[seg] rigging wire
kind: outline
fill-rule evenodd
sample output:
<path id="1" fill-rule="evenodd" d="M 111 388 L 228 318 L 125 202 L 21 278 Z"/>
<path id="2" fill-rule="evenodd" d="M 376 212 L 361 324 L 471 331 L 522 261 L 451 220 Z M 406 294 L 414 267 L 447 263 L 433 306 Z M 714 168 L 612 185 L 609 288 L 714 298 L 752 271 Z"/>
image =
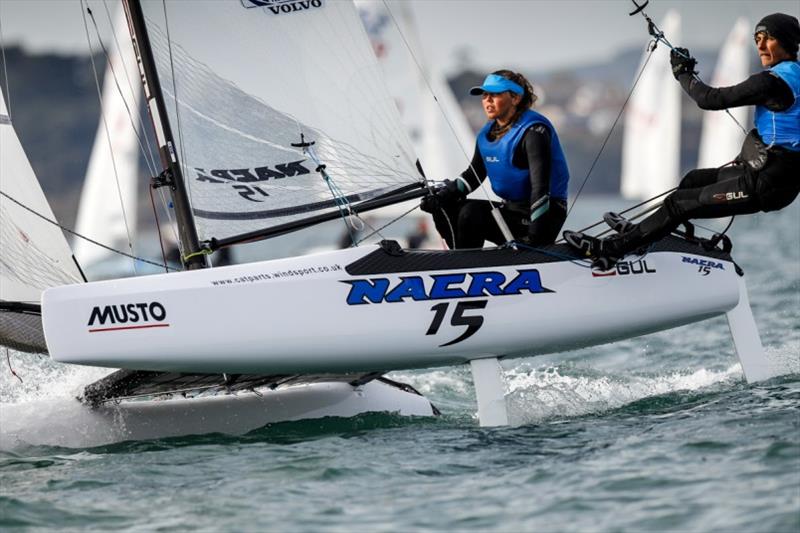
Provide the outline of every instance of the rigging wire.
<path id="1" fill-rule="evenodd" d="M 166 0 L 162 0 L 162 4 L 168 52 L 169 57 L 176 117 L 176 128 L 178 147 L 180 154 L 179 166 L 183 166 L 183 161 L 186 161 L 186 155 L 184 143 L 184 137 L 181 124 L 179 108 L 179 103 L 176 78 L 175 73 L 174 57 L 170 32 L 170 27 L 167 13 Z M 196 252 L 187 257 L 184 252 L 185 246 L 181 239 L 177 238 L 178 246 L 182 257 L 184 261 L 203 253 L 201 252 Z M 193 210 L 192 191 L 191 187 L 187 185 L 185 188 L 187 192 L 186 196 L 190 211 Z M 163 120 L 167 120 L 166 116 Z"/>
<path id="2" fill-rule="evenodd" d="M 120 250 L 115 249 L 76 232 L 55 220 L 51 219 L 26 205 L 1 190 L 0 195 L 8 199 L 14 203 L 38 217 L 68 233 L 102 248 L 106 250 L 141 262 L 162 268 L 168 268 L 173 271 L 178 271 L 182 269 L 171 268 L 167 265 L 139 257 Z"/>
<path id="3" fill-rule="evenodd" d="M 600 148 L 578 190 L 568 210 L 567 215 L 568 217 L 576 204 L 585 186 L 605 148 L 613 132 L 628 104 L 651 58 L 655 48 L 648 46 L 648 55 L 639 72 L 629 92 L 608 132 Z M 647 203 L 653 199 L 644 202 Z M 666 193 L 656 196 L 660 196 Z"/>
<path id="4" fill-rule="evenodd" d="M 383 4 L 399 33 L 403 42 L 419 72 L 420 77 L 423 80 L 428 91 L 433 98 L 439 110 L 465 159 L 468 163 L 468 167 L 474 175 L 478 175 L 472 164 L 472 160 L 469 156 L 464 148 L 458 140 L 458 136 L 452 122 L 446 114 L 441 103 L 435 93 L 421 61 L 420 61 L 407 39 L 386 0 L 383 0 Z M 511 242 L 512 238 L 511 233 L 498 207 L 492 202 L 486 187 L 486 180 L 483 180 L 479 186 L 485 198 L 491 204 L 493 217 L 505 238 Z M 430 194 L 434 194 L 434 189 L 429 180 L 426 184 Z M 448 224 L 452 227 L 452 223 L 445 214 Z M 451 229 L 451 235 L 455 235 Z"/>
<path id="5" fill-rule="evenodd" d="M 127 214 L 123 199 L 113 147 L 111 140 L 111 135 L 107 124 L 101 89 L 97 72 L 97 68 L 94 59 L 94 51 L 92 45 L 87 22 L 86 21 L 86 14 L 87 12 L 94 22 L 93 14 L 85 0 L 81 0 L 82 11 L 82 15 L 90 56 L 100 107 L 100 112 L 110 153 L 111 159 L 123 220 L 125 226 L 129 249 L 133 256 L 133 246 L 130 228 L 129 227 Z M 108 53 L 100 40 L 101 46 L 108 59 Z M 134 261 L 132 266 L 136 274 L 136 264 Z M 110 61 L 108 63 L 113 75 L 113 68 Z M 86 8 L 84 13 L 83 6 Z"/>
<path id="6" fill-rule="evenodd" d="M 97 33 L 97 37 L 108 61 L 115 84 L 120 95 L 123 96 L 123 101 L 130 121 L 137 139 L 140 149 L 144 159 L 147 164 L 150 175 L 157 175 L 157 168 L 155 156 L 152 150 L 153 145 L 148 137 L 146 128 L 138 108 L 133 113 L 129 106 L 127 98 L 125 98 L 123 92 L 107 51 L 100 36 L 96 21 L 92 14 L 92 20 Z M 122 71 L 125 76 L 125 81 L 132 97 L 138 90 L 142 90 L 140 86 L 135 87 L 129 76 L 129 70 L 116 31 L 117 30 L 108 7 L 107 0 L 103 0 L 103 4 L 111 30 L 112 36 L 118 52 L 118 56 L 122 64 Z"/>
<path id="7" fill-rule="evenodd" d="M 640 6 L 635 0 L 631 0 L 637 9 L 628 16 L 633 16 L 640 12 L 648 24 L 648 33 L 654 38 L 653 50 L 660 41 L 671 50 L 689 60 L 689 56 L 675 48 L 667 39 L 664 33 L 646 13 L 644 9 L 650 1 L 647 0 Z M 748 132 L 735 117 L 731 114 L 729 110 L 725 109 L 726 113 L 742 131 L 746 136 Z M 692 77 L 699 82 L 703 83 L 696 72 L 692 72 Z"/>
<path id="8" fill-rule="evenodd" d="M 6 97 L 6 104 L 7 110 L 9 117 L 12 113 L 11 108 L 11 96 L 9 84 L 9 79 L 7 69 L 7 61 L 5 47 L 5 42 L 3 34 L 2 25 L 2 19 L 0 16 L 0 52 L 2 56 L 4 80 L 5 91 Z"/>
<path id="9" fill-rule="evenodd" d="M 159 165 L 156 161 L 157 157 L 153 150 L 156 142 L 148 136 L 148 130 L 139 109 L 135 110 L 136 120 L 135 122 L 127 100 L 122 97 L 142 155 L 146 163 L 151 176 L 157 175 Z M 118 38 L 116 26 L 111 16 L 107 0 L 103 0 L 103 4 L 116 46 L 123 66 L 123 70 L 130 94 L 134 95 L 137 90 L 142 91 L 142 87 L 133 83 L 128 75 L 129 71 Z M 151 188 L 149 188 L 149 194 L 159 240 L 159 244 L 162 252 L 162 261 L 167 265 L 167 260 L 164 248 L 159 219 Z M 164 192 L 160 191 L 160 199 L 163 207 L 169 221 L 168 227 L 173 231 L 174 242 L 179 242 L 176 224 L 172 217 Z M 114 80 L 120 95 L 123 94 L 113 67 L 111 67 Z M 99 36 L 96 20 L 92 18 L 98 37 L 98 41 L 103 45 L 102 40 Z M 108 55 L 104 46 L 103 51 Z M 127 34 L 128 39 L 132 38 Z"/>

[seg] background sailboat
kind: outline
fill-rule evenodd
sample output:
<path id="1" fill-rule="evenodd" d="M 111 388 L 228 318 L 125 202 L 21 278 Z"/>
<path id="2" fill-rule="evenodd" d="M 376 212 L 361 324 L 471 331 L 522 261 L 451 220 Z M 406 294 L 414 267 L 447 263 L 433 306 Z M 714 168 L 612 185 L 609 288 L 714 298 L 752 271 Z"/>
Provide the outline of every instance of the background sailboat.
<path id="1" fill-rule="evenodd" d="M 717 167 L 732 161 L 739 151 L 746 134 L 737 123 L 746 128 L 748 123 L 749 105 L 728 110 L 735 121 L 724 111 L 704 111 L 701 137 L 697 168 L 710 168 Z M 743 17 L 737 20 L 721 49 L 710 85 L 717 87 L 732 86 L 745 80 L 750 72 L 750 58 L 752 42 L 751 23 Z"/>
<path id="2" fill-rule="evenodd" d="M 138 68 L 129 35 L 124 10 L 119 6 L 114 16 L 112 39 L 108 40 L 108 63 L 104 78 L 101 102 L 101 115 L 81 195 L 75 230 L 79 234 L 115 249 L 132 253 L 138 218 L 138 164 L 140 151 L 137 133 L 140 127 L 139 108 L 141 93 Z M 134 274 L 134 260 L 123 257 L 81 238 L 74 240 L 74 254 L 91 279 L 97 274 L 107 278 L 110 272 L 118 276 Z M 99 265 L 103 262 L 107 263 L 103 268 Z"/>
<path id="3" fill-rule="evenodd" d="M 661 44 L 652 54 L 645 52 L 637 73 L 647 61 L 645 70 L 632 96 L 626 112 L 623 141 L 621 193 L 626 199 L 647 199 L 662 193 L 676 186 L 680 178 L 679 174 L 681 110 L 681 88 L 673 78 L 669 58 L 669 49 Z M 677 11 L 670 10 L 664 18 L 662 29 L 672 42 L 680 42 L 680 16 Z"/>
<path id="4" fill-rule="evenodd" d="M 427 59 L 420 36 L 413 4 L 401 1 L 356 0 L 356 4 L 387 83 L 388 90 L 396 102 L 401 118 L 426 177 L 431 180 L 454 179 L 469 166 L 475 144 L 475 136 L 443 72 Z M 375 212 L 376 217 L 394 218 L 403 215 L 418 225 L 430 219 L 430 215 L 414 208 L 420 203 L 416 200 L 387 207 Z M 486 197 L 482 190 L 476 190 L 471 196 L 477 198 Z M 432 247 L 442 247 L 438 242 L 428 241 L 426 245 Z M 496 199 L 487 186 L 488 193 Z"/>

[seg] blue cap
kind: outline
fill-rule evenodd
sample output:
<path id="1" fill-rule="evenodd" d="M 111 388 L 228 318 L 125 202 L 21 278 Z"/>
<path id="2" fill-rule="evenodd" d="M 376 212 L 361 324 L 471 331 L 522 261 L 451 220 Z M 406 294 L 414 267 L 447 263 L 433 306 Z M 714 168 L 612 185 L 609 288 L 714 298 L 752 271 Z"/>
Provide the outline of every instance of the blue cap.
<path id="1" fill-rule="evenodd" d="M 520 85 L 497 74 L 489 74 L 485 79 L 481 86 L 472 87 L 469 91 L 471 95 L 481 95 L 484 93 L 500 93 L 508 91 L 521 95 L 524 95 L 524 90 Z"/>

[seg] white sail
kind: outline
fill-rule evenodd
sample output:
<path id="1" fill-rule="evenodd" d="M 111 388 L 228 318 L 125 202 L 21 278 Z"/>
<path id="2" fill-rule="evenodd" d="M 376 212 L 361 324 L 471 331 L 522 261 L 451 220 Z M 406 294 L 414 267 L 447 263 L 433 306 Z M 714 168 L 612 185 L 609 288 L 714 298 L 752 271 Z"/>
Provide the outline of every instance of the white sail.
<path id="1" fill-rule="evenodd" d="M 128 251 L 129 240 L 136 228 L 137 212 L 138 142 L 135 129 L 139 126 L 138 113 L 141 90 L 141 84 L 124 11 L 120 7 L 115 15 L 114 28 L 114 39 L 109 39 L 109 65 L 106 70 L 103 86 L 101 115 L 82 191 L 76 223 L 76 232 L 114 249 Z M 115 254 L 84 239 L 76 238 L 74 244 L 75 255 L 81 265 L 88 266 L 106 259 Z"/>
<path id="2" fill-rule="evenodd" d="M 81 282 L 81 276 L 73 260 L 71 251 L 60 228 L 41 217 L 56 221 L 54 216 L 14 130 L 4 99 L 0 93 L 0 266 L 0 301 L 39 303 L 42 290 L 53 286 Z"/>
<path id="3" fill-rule="evenodd" d="M 676 186 L 679 180 L 681 104 L 681 87 L 673 78 L 669 58 L 669 48 L 660 44 L 652 55 L 634 92 L 626 112 L 623 142 L 621 192 L 624 197 L 632 199 L 646 199 L 662 193 Z M 680 15 L 672 9 L 666 14 L 662 29 L 672 42 L 680 42 Z M 638 73 L 650 54 L 645 51 Z"/>
<path id="4" fill-rule="evenodd" d="M 381 66 L 390 92 L 397 103 L 403 123 L 411 138 L 416 154 L 420 157 L 421 163 L 427 177 L 434 180 L 452 179 L 467 168 L 474 148 L 475 137 L 441 70 L 426 60 L 412 5 L 404 1 L 357 0 L 356 3 Z"/>
<path id="5" fill-rule="evenodd" d="M 193 2 L 143 2 L 143 10 L 178 154 L 186 181 L 200 239 L 224 237 L 279 224 L 337 209 L 337 200 L 359 201 L 420 181 L 413 152 L 353 4 L 348 2 L 314 0 L 309 2 L 269 2 L 245 0 L 238 2 L 207 2 L 200 10 Z M 316 170 L 319 165 L 295 145 L 301 141 L 314 142 L 313 149 L 333 181 L 329 184 Z M 226 38 L 209 43 L 205 27 Z"/>
<path id="6" fill-rule="evenodd" d="M 735 118 L 736 123 L 725 111 L 704 111 L 698 163 L 698 168 L 708 168 L 717 167 L 729 162 L 738 154 L 746 134 L 736 122 L 746 128 L 749 106 L 729 109 L 730 114 Z M 750 72 L 751 25 L 746 18 L 741 17 L 735 23 L 723 46 L 710 84 L 715 87 L 728 87 L 744 81 Z"/>

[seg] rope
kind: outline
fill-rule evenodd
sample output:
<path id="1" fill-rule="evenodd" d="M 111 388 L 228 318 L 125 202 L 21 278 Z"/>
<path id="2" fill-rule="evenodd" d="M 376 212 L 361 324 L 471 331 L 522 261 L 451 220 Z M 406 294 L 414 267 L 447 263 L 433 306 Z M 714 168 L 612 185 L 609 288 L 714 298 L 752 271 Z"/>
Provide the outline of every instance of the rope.
<path id="1" fill-rule="evenodd" d="M 108 251 L 148 264 L 174 271 L 182 270 L 169 267 L 168 265 L 159 263 L 136 256 L 113 248 L 78 233 L 54 220 L 51 219 L 39 213 L 33 209 L 20 202 L 1 190 L 0 194 L 14 203 L 38 217 L 68 233 L 102 248 Z"/>
<path id="2" fill-rule="evenodd" d="M 565 260 L 578 266 L 585 268 L 591 268 L 591 261 L 587 259 L 577 258 L 567 255 L 540 248 L 534 247 L 519 241 L 515 241 L 514 245 L 519 248 L 537 252 L 552 257 Z"/>
<path id="3" fill-rule="evenodd" d="M 9 370 L 13 376 L 17 378 L 20 382 L 20 383 L 24 383 L 22 379 L 14 370 L 11 365 L 10 356 L 10 352 L 9 350 L 6 346 L 5 348 L 7 363 Z"/>
<path id="4" fill-rule="evenodd" d="M 207 249 L 203 249 L 196 252 L 186 255 L 182 255 L 182 259 L 184 263 L 193 258 L 201 256 L 210 255 L 212 252 L 213 254 L 212 250 Z"/>
<path id="5" fill-rule="evenodd" d="M 377 234 L 382 237 L 381 231 L 400 220 L 406 216 L 419 207 L 419 205 L 415 205 L 406 211 L 377 229 L 371 225 L 365 220 L 361 219 L 360 216 L 358 218 L 373 231 L 369 234 L 357 240 L 354 244 L 356 246 L 367 240 Z"/>

